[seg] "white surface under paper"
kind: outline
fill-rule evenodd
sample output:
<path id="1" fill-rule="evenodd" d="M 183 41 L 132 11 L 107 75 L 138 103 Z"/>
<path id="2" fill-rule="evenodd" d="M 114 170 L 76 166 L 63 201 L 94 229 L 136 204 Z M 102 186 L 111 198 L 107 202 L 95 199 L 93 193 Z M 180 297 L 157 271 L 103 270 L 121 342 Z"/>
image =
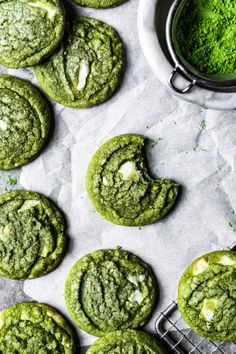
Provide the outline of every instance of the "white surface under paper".
<path id="1" fill-rule="evenodd" d="M 50 274 L 41 278 L 25 282 L 24 291 L 35 300 L 53 305 L 68 317 L 63 295 L 65 279 L 72 265 L 82 256 L 97 249 L 119 246 L 136 254 L 152 266 L 160 287 L 159 302 L 152 319 L 146 328 L 154 332 L 154 321 L 158 313 L 176 297 L 178 280 L 181 274 L 190 261 L 206 252 L 231 245 L 236 239 L 236 235 L 229 223 L 234 219 L 233 211 L 236 207 L 236 180 L 235 175 L 236 153 L 236 113 L 211 111 L 187 103 L 171 95 L 157 80 L 147 65 L 139 45 L 136 24 L 138 0 L 131 0 L 125 4 L 112 10 L 95 10 L 78 8 L 80 13 L 92 16 L 105 21 L 117 29 L 125 43 L 127 55 L 127 67 L 122 85 L 116 94 L 106 103 L 94 108 L 83 110 L 70 109 L 54 103 L 55 125 L 53 137 L 43 153 L 32 163 L 22 169 L 20 183 L 25 188 L 42 193 L 54 200 L 65 214 L 68 222 L 67 234 L 70 239 L 70 247 L 60 267 Z M 182 184 L 182 191 L 179 203 L 169 216 L 154 225 L 138 228 L 116 226 L 100 217 L 89 202 L 85 189 L 85 177 L 88 163 L 98 147 L 108 139 L 123 133 L 139 133 L 156 141 L 148 147 L 149 165 L 153 175 L 172 179 Z M 33 77 L 31 70 L 7 70 L 12 74 L 29 79 Z M 93 338 L 78 329 L 81 345 L 93 343 Z"/>

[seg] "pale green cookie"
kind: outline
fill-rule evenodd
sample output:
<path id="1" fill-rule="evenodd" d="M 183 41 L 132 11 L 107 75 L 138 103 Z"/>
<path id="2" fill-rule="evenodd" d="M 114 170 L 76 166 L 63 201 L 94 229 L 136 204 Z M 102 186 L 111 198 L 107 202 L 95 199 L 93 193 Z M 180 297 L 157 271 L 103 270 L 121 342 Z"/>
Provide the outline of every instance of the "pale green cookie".
<path id="1" fill-rule="evenodd" d="M 236 253 L 231 251 L 219 251 L 204 255 L 193 262 L 186 270 L 181 278 L 179 285 L 178 306 L 185 322 L 197 333 L 201 336 L 213 341 L 236 341 Z"/>
<path id="2" fill-rule="evenodd" d="M 0 75 L 0 170 L 5 170 L 17 168 L 30 162 L 39 154 L 45 143 L 49 133 L 51 121 L 51 111 L 48 104 L 39 91 L 33 85 L 26 81 L 9 75 Z"/>
<path id="3" fill-rule="evenodd" d="M 114 29 L 108 25 L 95 19 L 80 16 L 68 24 L 65 37 L 63 42 L 59 49 L 47 60 L 42 64 L 36 67 L 34 71 L 39 83 L 46 93 L 54 100 L 63 105 L 76 108 L 87 108 L 101 103 L 105 101 L 113 94 L 120 82 L 124 58 L 123 49 L 123 45 Z"/>
<path id="4" fill-rule="evenodd" d="M 57 267 L 61 261 L 65 251 L 66 237 L 64 233 L 64 221 L 60 212 L 53 203 L 43 196 L 33 192 L 27 191 L 11 191 L 0 195 L 0 276 L 15 279 L 35 278 L 47 274 Z"/>
<path id="5" fill-rule="evenodd" d="M 75 339 L 73 331 L 67 322 L 56 310 L 49 306 L 41 304 L 31 303 L 22 303 L 13 306 L 5 310 L 0 313 L 0 354 L 75 354 L 76 350 Z"/>
<path id="6" fill-rule="evenodd" d="M 128 0 L 72 0 L 77 4 L 83 6 L 91 7 L 92 8 L 108 8 L 117 6 L 127 1 Z"/>
<path id="7" fill-rule="evenodd" d="M 117 224 L 129 226 L 140 226 L 153 223 L 159 220 L 167 214 L 173 206 L 179 193 L 179 185 L 168 180 L 162 179 L 154 179 L 149 176 L 146 168 L 143 154 L 144 144 L 144 137 L 139 135 L 131 134 L 117 136 L 108 141 L 99 148 L 93 157 L 88 168 L 86 181 L 87 191 L 91 201 L 97 211 L 108 220 Z"/>
<path id="8" fill-rule="evenodd" d="M 54 51 L 61 41 L 64 33 L 65 23 L 65 14 L 63 3 L 59 0 L 0 0 L 0 64 L 10 68 L 17 68 L 31 66 L 39 63 L 50 54 Z"/>
<path id="9" fill-rule="evenodd" d="M 146 333 L 140 331 L 128 329 L 129 330 L 120 330 L 108 333 L 103 337 L 99 339 L 91 346 L 87 352 L 87 354 L 127 354 L 132 353 L 147 354 L 167 354 L 166 350 L 152 337 Z"/>
<path id="10" fill-rule="evenodd" d="M 117 249 L 115 250 L 99 250 L 85 256 L 76 263 L 71 270 L 67 279 L 65 289 L 65 297 L 67 308 L 72 318 L 79 327 L 87 332 L 96 336 L 101 336 L 108 332 L 118 329 L 135 328 L 144 325 L 151 314 L 156 303 L 157 291 L 156 280 L 148 265 L 135 256 L 128 252 Z"/>

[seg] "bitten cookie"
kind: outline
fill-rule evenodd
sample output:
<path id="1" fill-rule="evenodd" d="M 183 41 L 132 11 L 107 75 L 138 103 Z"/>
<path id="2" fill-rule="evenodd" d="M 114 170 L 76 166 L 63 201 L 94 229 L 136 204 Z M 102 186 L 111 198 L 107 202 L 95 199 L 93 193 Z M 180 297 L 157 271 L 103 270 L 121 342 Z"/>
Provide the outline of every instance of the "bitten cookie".
<path id="1" fill-rule="evenodd" d="M 159 220 L 167 214 L 173 206 L 177 198 L 179 191 L 179 185 L 168 180 L 162 179 L 154 179 L 150 177 L 145 166 L 143 153 L 144 143 L 144 137 L 139 135 L 131 134 L 117 136 L 108 141 L 99 148 L 93 157 L 88 167 L 86 181 L 87 191 L 91 201 L 95 208 L 103 217 L 112 222 L 117 224 L 129 226 L 140 226 L 153 223 Z"/>

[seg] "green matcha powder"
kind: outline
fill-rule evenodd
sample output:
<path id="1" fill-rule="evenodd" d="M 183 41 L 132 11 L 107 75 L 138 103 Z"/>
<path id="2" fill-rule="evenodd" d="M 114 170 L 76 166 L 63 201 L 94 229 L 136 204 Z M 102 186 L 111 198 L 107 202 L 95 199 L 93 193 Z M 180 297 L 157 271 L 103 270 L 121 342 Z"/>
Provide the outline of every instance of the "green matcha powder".
<path id="1" fill-rule="evenodd" d="M 209 74 L 228 74 L 236 71 L 236 0 L 192 0 L 186 2 L 177 22 L 176 29 L 176 43 L 182 55 L 187 62 L 202 72 Z"/>

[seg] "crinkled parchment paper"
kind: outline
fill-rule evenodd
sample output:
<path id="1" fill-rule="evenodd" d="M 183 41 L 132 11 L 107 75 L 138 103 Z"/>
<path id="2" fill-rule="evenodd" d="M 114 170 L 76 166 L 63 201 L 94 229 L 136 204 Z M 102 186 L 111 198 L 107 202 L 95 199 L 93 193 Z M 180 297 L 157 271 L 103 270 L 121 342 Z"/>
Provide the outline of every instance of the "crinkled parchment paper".
<path id="1" fill-rule="evenodd" d="M 138 0 L 131 0 L 125 4 L 112 10 L 97 10 L 77 8 L 79 13 L 95 17 L 113 25 L 119 32 L 126 45 L 127 59 L 127 67 L 122 85 L 116 94 L 106 103 L 94 108 L 83 110 L 70 109 L 54 103 L 55 121 L 54 133 L 49 144 L 40 156 L 32 163 L 22 168 L 20 182 L 22 187 L 42 193 L 54 200 L 65 214 L 68 224 L 67 233 L 70 240 L 69 249 L 61 266 L 51 274 L 35 280 L 25 281 L 24 292 L 35 300 L 53 305 L 68 317 L 63 295 L 65 279 L 72 265 L 82 256 L 97 249 L 114 247 L 118 245 L 136 254 L 152 266 L 160 287 L 160 299 L 152 319 L 146 328 L 154 332 L 154 321 L 158 313 L 176 297 L 178 280 L 181 274 L 190 261 L 206 252 L 229 246 L 236 240 L 234 228 L 234 210 L 236 210 L 236 181 L 235 174 L 236 152 L 236 113 L 211 111 L 184 102 L 173 96 L 157 81 L 148 67 L 139 46 L 136 27 Z M 175 209 L 164 219 L 154 225 L 138 228 L 116 226 L 105 220 L 96 213 L 87 196 L 85 189 L 85 177 L 88 163 L 98 147 L 109 138 L 124 133 L 140 133 L 151 139 L 147 147 L 150 168 L 154 176 L 165 177 L 175 180 L 182 185 L 181 198 Z M 36 84 L 32 71 L 26 70 L 8 70 L 9 73 L 31 80 Z M 93 338 L 78 329 L 81 345 L 88 345 L 93 342 Z"/>

